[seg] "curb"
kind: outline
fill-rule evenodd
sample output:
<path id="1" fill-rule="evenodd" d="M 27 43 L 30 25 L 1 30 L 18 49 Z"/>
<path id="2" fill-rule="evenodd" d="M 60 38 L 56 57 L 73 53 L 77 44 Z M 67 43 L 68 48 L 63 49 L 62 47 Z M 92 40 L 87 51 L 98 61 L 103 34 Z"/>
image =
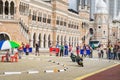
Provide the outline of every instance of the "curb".
<path id="1" fill-rule="evenodd" d="M 10 75 L 17 74 L 21 74 L 23 72 L 5 72 L 2 74 L 6 75 Z"/>

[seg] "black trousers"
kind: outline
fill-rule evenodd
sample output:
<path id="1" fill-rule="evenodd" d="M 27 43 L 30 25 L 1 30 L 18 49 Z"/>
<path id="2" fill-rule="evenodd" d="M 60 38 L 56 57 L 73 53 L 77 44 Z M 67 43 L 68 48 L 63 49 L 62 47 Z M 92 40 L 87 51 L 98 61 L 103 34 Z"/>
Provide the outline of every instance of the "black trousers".
<path id="1" fill-rule="evenodd" d="M 118 58 L 120 61 L 120 53 L 118 53 Z"/>
<path id="2" fill-rule="evenodd" d="M 60 56 L 63 56 L 63 50 L 60 50 Z"/>

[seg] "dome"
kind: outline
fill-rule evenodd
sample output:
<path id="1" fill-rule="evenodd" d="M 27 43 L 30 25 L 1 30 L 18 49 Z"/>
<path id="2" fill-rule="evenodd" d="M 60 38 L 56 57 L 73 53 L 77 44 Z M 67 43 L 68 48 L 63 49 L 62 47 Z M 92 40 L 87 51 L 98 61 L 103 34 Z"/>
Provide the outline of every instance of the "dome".
<path id="1" fill-rule="evenodd" d="M 108 13 L 108 9 L 106 3 L 102 0 L 98 0 L 96 4 L 96 13 Z"/>

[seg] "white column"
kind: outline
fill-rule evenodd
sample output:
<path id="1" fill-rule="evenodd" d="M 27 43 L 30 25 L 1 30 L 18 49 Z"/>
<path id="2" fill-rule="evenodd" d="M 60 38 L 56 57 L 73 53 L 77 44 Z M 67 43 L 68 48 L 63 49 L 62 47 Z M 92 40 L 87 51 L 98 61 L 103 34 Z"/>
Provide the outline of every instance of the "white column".
<path id="1" fill-rule="evenodd" d="M 47 39 L 45 44 L 47 46 L 44 48 L 48 48 L 48 40 Z"/>
<path id="2" fill-rule="evenodd" d="M 48 48 L 48 35 L 46 33 L 46 38 L 45 45 L 46 47 L 44 48 Z"/>
<path id="3" fill-rule="evenodd" d="M 33 47 L 33 39 L 31 39 L 30 42 L 30 46 Z"/>
<path id="4" fill-rule="evenodd" d="M 32 48 L 33 46 L 33 36 L 32 31 L 30 35 L 29 33 L 29 40 L 30 42 L 29 43 Z"/>
<path id="5" fill-rule="evenodd" d="M 9 2 L 8 11 L 8 19 L 10 19 L 11 18 L 10 13 L 10 4 Z"/>
<path id="6" fill-rule="evenodd" d="M 41 40 L 41 48 L 43 48 L 43 43 L 44 45 L 43 41 L 44 42 L 42 38 Z"/>

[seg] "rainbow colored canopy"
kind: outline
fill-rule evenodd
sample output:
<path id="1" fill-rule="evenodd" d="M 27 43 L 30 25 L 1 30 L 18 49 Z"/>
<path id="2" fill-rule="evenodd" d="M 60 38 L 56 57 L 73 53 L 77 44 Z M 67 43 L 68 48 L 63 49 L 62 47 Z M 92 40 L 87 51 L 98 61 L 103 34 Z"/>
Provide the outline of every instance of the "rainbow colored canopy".
<path id="1" fill-rule="evenodd" d="M 20 44 L 16 42 L 11 40 L 12 41 L 8 40 L 1 40 L 0 43 L 0 50 L 4 50 L 13 48 L 17 48 L 20 47 Z"/>

